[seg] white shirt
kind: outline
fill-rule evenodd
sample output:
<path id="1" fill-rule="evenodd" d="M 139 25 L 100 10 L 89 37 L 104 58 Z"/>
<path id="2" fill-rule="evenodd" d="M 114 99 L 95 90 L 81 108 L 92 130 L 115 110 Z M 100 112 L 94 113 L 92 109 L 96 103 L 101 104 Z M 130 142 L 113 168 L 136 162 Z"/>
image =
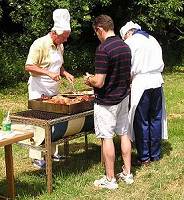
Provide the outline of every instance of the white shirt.
<path id="1" fill-rule="evenodd" d="M 149 38 L 148 38 L 141 34 L 138 33 L 131 36 L 125 40 L 125 43 L 130 47 L 132 56 L 131 63 L 132 65 L 131 70 L 131 74 L 132 78 L 134 78 L 138 75 L 141 81 L 142 80 L 147 85 L 145 89 L 160 87 L 163 82 L 163 79 L 161 73 L 162 72 L 164 67 L 164 63 L 162 57 L 162 50 L 159 44 L 155 38 L 149 35 Z"/>
<path id="2" fill-rule="evenodd" d="M 163 80 L 161 73 L 163 71 L 164 65 L 162 57 L 162 50 L 159 44 L 155 38 L 151 36 L 147 37 L 141 34 L 138 33 L 131 36 L 125 40 L 125 43 L 130 47 L 132 56 L 131 63 L 132 64 L 131 69 L 132 82 L 131 91 L 131 105 L 129 113 L 129 117 L 130 127 L 129 136 L 131 140 L 134 140 L 135 138 L 133 127 L 133 123 L 135 111 L 138 104 L 140 100 L 142 95 L 146 89 L 161 87 L 164 81 Z M 167 123 L 165 107 L 165 100 L 163 92 L 162 95 L 162 138 L 166 139 L 168 138 L 167 131 Z"/>

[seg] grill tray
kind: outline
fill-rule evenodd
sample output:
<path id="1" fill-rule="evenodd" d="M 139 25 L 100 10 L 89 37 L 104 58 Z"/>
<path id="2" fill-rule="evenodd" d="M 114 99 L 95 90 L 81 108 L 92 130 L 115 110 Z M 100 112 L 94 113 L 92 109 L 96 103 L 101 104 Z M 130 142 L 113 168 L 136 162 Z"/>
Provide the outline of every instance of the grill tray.
<path id="1" fill-rule="evenodd" d="M 82 112 L 93 109 L 94 101 L 95 100 L 87 101 L 83 101 L 79 103 L 69 105 L 57 104 L 50 103 L 46 102 L 43 102 L 42 99 L 36 99 L 34 100 L 29 100 L 28 103 L 28 109 L 43 111 L 56 113 L 69 114 L 74 114 Z"/>
<path id="2" fill-rule="evenodd" d="M 67 116 L 61 113 L 46 112 L 37 110 L 28 110 L 26 111 L 18 112 L 11 116 L 23 117 L 21 118 L 27 118 L 35 120 L 40 120 L 38 119 L 43 120 L 53 120 L 57 118 L 60 118 L 65 116 Z"/>

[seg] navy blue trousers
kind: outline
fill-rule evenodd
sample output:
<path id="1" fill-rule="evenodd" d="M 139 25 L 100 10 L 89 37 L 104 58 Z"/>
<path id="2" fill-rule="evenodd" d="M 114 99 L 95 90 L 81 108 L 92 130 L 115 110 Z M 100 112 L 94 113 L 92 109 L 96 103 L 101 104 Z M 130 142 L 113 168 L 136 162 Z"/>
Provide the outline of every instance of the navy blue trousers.
<path id="1" fill-rule="evenodd" d="M 135 141 L 137 152 L 138 160 L 143 161 L 152 160 L 150 161 L 158 160 L 160 159 L 161 139 L 161 134 L 162 126 L 161 128 L 162 110 L 162 96 L 161 87 L 160 87 L 158 88 L 157 88 L 145 90 L 142 96 L 136 109 L 136 110 L 134 118 L 134 124 L 133 124 L 135 135 Z"/>

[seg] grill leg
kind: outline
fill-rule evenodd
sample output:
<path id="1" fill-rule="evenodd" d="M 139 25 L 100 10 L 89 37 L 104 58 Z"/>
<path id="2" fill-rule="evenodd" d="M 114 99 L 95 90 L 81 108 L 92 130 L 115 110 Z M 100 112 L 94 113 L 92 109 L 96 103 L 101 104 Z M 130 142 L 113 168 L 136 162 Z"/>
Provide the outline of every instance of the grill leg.
<path id="1" fill-rule="evenodd" d="M 85 133 L 85 149 L 86 155 L 88 152 L 88 140 L 87 133 Z"/>
<path id="2" fill-rule="evenodd" d="M 67 161 L 69 154 L 69 142 L 66 138 L 64 141 L 64 154 L 66 158 Z"/>
<path id="3" fill-rule="evenodd" d="M 51 150 L 51 126 L 49 125 L 47 125 L 45 129 L 45 140 L 46 156 L 46 168 L 47 184 L 47 189 L 49 194 L 51 194 L 52 190 L 52 165 Z"/>

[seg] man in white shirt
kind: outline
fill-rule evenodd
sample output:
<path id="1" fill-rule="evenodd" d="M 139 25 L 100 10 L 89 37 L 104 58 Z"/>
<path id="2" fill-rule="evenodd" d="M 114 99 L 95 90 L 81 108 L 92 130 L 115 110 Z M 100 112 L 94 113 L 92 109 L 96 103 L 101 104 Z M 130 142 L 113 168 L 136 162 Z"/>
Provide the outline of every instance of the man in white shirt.
<path id="1" fill-rule="evenodd" d="M 137 158 L 139 164 L 146 164 L 151 161 L 155 161 L 160 159 L 161 142 L 161 138 L 167 139 L 167 129 L 165 111 L 164 99 L 163 92 L 162 88 L 163 80 L 161 73 L 164 67 L 164 63 L 162 57 L 162 51 L 161 47 L 155 38 L 144 31 L 142 31 L 139 25 L 131 21 L 126 23 L 127 24 L 120 29 L 120 35 L 127 45 L 128 44 L 131 50 L 132 57 L 131 62 L 131 75 L 132 79 L 131 96 L 131 105 L 129 113 L 130 125 L 130 134 L 133 141 L 135 138 L 135 142 L 137 151 Z"/>

